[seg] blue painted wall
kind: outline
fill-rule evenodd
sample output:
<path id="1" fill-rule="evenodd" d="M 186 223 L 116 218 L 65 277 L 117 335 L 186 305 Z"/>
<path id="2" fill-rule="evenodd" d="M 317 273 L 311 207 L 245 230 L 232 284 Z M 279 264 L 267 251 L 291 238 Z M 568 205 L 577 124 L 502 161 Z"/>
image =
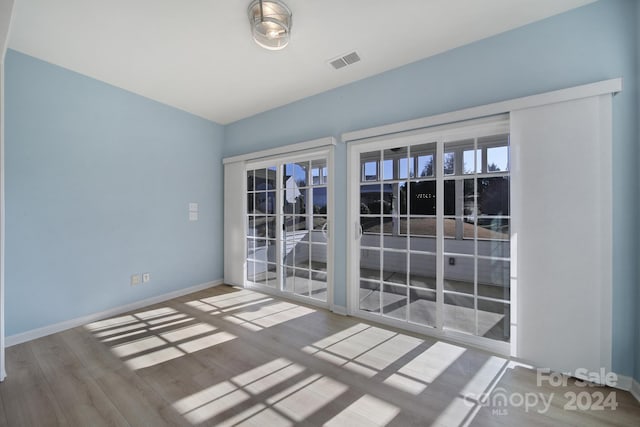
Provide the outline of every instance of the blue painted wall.
<path id="1" fill-rule="evenodd" d="M 11 335 L 179 289 L 222 278 L 222 172 L 216 165 L 221 156 L 224 133 L 222 126 L 22 54 L 9 50 L 6 59 L 6 139 L 5 152 L 6 216 L 6 335 Z M 151 282 L 133 288 L 129 283 L 131 274 L 151 272 Z M 200 221 L 188 222 L 188 202 L 199 202 Z"/>
<path id="2" fill-rule="evenodd" d="M 632 0 L 606 0 L 432 57 L 226 126 L 224 155 L 229 156 L 330 135 L 339 137 L 342 132 L 411 119 L 617 77 L 624 77 L 624 91 L 614 98 L 614 188 L 613 192 L 614 242 L 614 315 L 613 336 L 614 344 L 613 365 L 616 372 L 640 378 L 638 334 L 640 327 L 636 313 L 638 297 L 638 237 L 640 233 L 636 220 L 638 203 L 638 116 L 636 59 L 638 55 L 636 2 Z M 338 184 L 336 199 L 335 303 L 344 305 L 346 300 L 346 187 Z M 337 146 L 335 175 L 338 182 L 346 182 L 346 146 Z"/>

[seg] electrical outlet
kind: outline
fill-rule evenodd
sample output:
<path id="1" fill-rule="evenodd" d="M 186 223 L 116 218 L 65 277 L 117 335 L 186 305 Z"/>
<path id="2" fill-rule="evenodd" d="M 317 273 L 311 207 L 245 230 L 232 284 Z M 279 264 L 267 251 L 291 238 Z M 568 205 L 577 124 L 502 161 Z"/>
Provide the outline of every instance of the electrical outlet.
<path id="1" fill-rule="evenodd" d="M 131 286 L 139 285 L 141 282 L 141 275 L 139 274 L 135 274 L 131 276 Z"/>
<path id="2" fill-rule="evenodd" d="M 150 273 L 144 273 L 142 276 L 142 282 L 145 283 L 150 281 Z"/>

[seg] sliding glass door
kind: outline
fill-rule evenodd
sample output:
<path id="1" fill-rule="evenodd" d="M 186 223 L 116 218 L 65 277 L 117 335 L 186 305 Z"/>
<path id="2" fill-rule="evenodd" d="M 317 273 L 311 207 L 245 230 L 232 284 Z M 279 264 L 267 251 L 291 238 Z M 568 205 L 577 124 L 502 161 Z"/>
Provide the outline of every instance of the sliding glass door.
<path id="1" fill-rule="evenodd" d="M 329 252 L 329 156 L 327 152 L 302 156 L 282 158 L 276 160 L 253 162 L 248 165 L 246 173 L 247 179 L 246 285 L 323 302 L 328 302 Z"/>
<path id="2" fill-rule="evenodd" d="M 357 291 L 353 293 L 352 312 L 366 316 L 375 316 L 393 323 L 404 322 L 418 328 L 430 328 L 446 334 L 471 336 L 506 342 L 510 341 L 510 269 L 509 142 L 508 127 L 492 125 L 486 128 L 475 128 L 467 134 L 455 132 L 429 136 L 354 144 L 352 148 L 352 174 L 352 192 L 356 189 L 358 195 L 357 248 L 353 261 Z"/>

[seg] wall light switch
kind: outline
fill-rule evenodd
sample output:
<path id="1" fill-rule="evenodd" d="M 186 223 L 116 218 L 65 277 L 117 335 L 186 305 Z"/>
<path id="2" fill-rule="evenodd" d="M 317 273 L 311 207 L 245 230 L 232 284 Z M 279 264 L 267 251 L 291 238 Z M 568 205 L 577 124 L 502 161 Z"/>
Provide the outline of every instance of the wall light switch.
<path id="1" fill-rule="evenodd" d="M 198 212 L 189 212 L 189 221 L 197 221 L 198 219 Z"/>
<path id="2" fill-rule="evenodd" d="M 197 212 L 198 210 L 198 203 L 190 202 L 188 205 L 189 212 Z"/>
<path id="3" fill-rule="evenodd" d="M 149 282 L 150 280 L 150 273 L 143 273 L 142 278 L 143 283 Z"/>

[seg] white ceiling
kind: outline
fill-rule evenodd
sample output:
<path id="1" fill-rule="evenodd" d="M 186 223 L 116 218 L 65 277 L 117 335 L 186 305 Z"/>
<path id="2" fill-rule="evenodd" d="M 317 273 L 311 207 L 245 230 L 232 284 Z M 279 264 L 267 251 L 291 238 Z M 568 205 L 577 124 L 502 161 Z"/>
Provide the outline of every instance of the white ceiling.
<path id="1" fill-rule="evenodd" d="M 289 46 L 278 52 L 263 50 L 251 40 L 247 11 L 250 0 L 16 0 L 9 44 L 11 48 L 222 124 L 228 123 L 499 33 L 593 2 L 586 0 L 284 0 L 293 12 L 292 38 Z M 356 49 L 363 61 L 336 71 L 328 65 L 327 60 Z"/>

